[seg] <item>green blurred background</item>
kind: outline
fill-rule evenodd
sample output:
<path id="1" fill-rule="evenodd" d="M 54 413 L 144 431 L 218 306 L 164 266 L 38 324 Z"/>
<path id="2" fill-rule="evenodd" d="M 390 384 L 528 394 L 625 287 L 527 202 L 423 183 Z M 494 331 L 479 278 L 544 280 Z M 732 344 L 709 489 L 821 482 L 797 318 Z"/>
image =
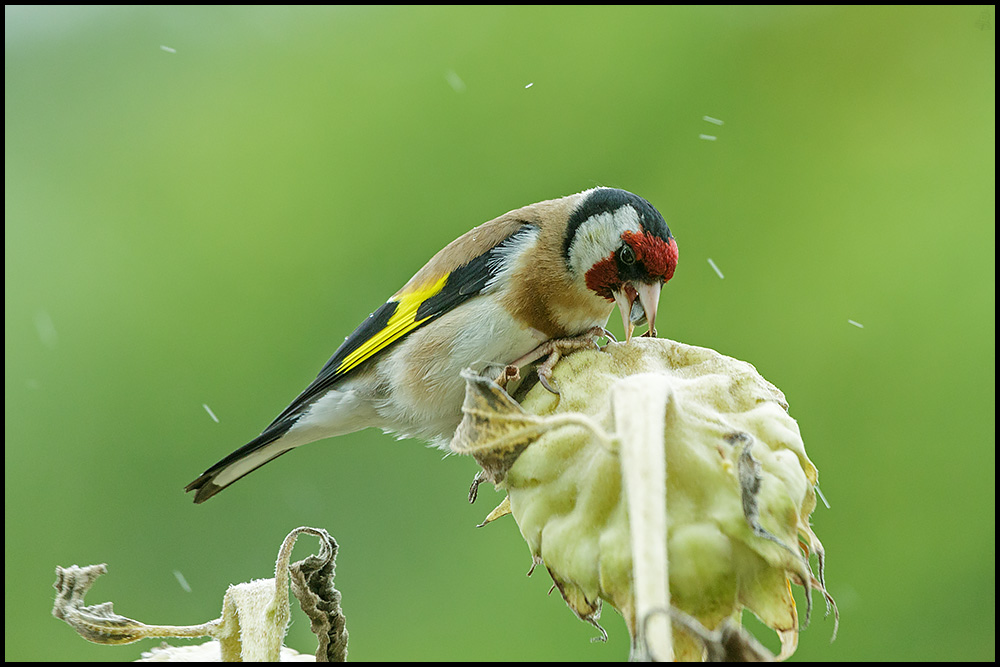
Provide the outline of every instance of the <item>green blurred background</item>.
<path id="1" fill-rule="evenodd" d="M 195 506 L 181 488 L 204 469 L 257 433 L 307 384 L 346 334 L 443 245 L 480 222 L 522 205 L 600 185 L 623 187 L 648 199 L 662 211 L 679 241 L 681 265 L 661 300 L 660 335 L 748 360 L 785 392 L 833 509 L 819 508 L 812 521 L 829 554 L 828 582 L 842 613 L 841 637 L 831 645 L 832 622 L 818 616 L 802 635 L 796 660 L 995 659 L 995 18 L 993 5 L 949 8 L 5 8 L 5 659 L 131 660 L 154 644 L 94 647 L 50 615 L 54 566 L 108 562 L 110 570 L 87 598 L 147 622 L 187 624 L 215 617 L 227 584 L 268 576 L 281 538 L 299 524 L 325 527 L 341 542 L 337 584 L 343 593 L 353 659 L 512 659 L 621 660 L 628 655 L 627 633 L 618 613 L 605 608 L 606 645 L 567 609 L 542 570 L 526 579 L 530 556 L 512 520 L 474 528 L 501 497 L 486 487 L 473 507 L 465 499 L 475 463 L 371 431 L 309 446 L 257 472 L 206 505 Z M 308 623 L 297 609 L 287 644 L 312 652 Z M 316 545 L 304 537 L 297 558 Z"/>

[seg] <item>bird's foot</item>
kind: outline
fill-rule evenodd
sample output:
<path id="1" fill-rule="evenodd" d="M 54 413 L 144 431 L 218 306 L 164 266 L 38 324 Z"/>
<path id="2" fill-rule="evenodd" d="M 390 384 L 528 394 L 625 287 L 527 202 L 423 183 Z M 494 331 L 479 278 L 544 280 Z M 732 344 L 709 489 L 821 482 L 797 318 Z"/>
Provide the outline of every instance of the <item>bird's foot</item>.
<path id="1" fill-rule="evenodd" d="M 596 326 L 577 336 L 550 340 L 540 345 L 532 351 L 506 366 L 497 382 L 503 386 L 509 381 L 518 379 L 520 375 L 519 369 L 544 357 L 545 359 L 538 367 L 537 372 L 539 380 L 544 388 L 554 394 L 559 394 L 559 390 L 552 385 L 555 381 L 552 377 L 553 368 L 563 356 L 572 352 L 593 347 L 602 349 L 596 342 L 601 337 L 617 342 L 613 335 L 602 327 Z"/>

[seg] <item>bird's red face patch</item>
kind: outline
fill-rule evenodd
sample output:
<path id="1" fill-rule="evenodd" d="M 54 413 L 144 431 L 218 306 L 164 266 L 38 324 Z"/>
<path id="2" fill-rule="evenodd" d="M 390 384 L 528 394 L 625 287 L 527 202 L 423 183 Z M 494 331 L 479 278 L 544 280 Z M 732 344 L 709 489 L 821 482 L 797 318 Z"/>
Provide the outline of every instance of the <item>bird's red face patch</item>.
<path id="1" fill-rule="evenodd" d="M 659 281 L 664 283 L 672 278 L 678 259 L 678 251 L 676 243 L 672 237 L 666 240 L 658 236 L 643 232 L 626 231 L 622 235 L 622 240 L 631 248 L 635 255 L 635 264 L 626 267 L 615 252 L 595 263 L 585 275 L 586 284 L 588 288 L 609 301 L 614 301 L 613 291 L 622 289 L 629 279 L 645 282 Z"/>
<path id="2" fill-rule="evenodd" d="M 666 240 L 652 234 L 627 231 L 622 234 L 622 239 L 634 250 L 637 260 L 644 266 L 651 277 L 660 279 L 665 282 L 671 279 L 674 273 L 678 259 L 678 249 L 675 241 L 672 237 Z"/>
<path id="3" fill-rule="evenodd" d="M 610 302 L 614 302 L 614 297 L 612 291 L 622 283 L 619 274 L 615 253 L 614 253 L 594 264 L 586 274 L 585 279 L 587 287 Z"/>

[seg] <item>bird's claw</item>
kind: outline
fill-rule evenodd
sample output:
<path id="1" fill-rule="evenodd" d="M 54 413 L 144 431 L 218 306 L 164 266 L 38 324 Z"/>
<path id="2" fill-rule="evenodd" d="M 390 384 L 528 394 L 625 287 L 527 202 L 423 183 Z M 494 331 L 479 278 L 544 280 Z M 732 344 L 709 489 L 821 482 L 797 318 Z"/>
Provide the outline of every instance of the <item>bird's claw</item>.
<path id="1" fill-rule="evenodd" d="M 594 344 L 600 351 L 604 351 L 609 343 L 618 343 L 617 338 L 608 330 L 602 327 L 595 327 L 600 330 L 600 333 L 595 335 L 594 340 Z M 596 341 L 602 337 L 607 339 L 610 342 L 601 347 Z"/>
<path id="2" fill-rule="evenodd" d="M 547 341 L 528 354 L 507 365 L 496 382 L 505 388 L 507 382 L 520 378 L 519 368 L 534 362 L 541 358 L 546 357 L 545 361 L 541 363 L 537 370 L 539 381 L 545 389 L 556 395 L 560 394 L 552 374 L 553 368 L 564 354 L 593 346 L 599 350 L 604 349 L 596 342 L 600 338 L 605 337 L 610 341 L 617 342 L 614 336 L 601 326 L 596 326 L 577 336 L 551 340 Z"/>
<path id="3" fill-rule="evenodd" d="M 551 367 L 546 368 L 548 365 L 548 361 L 537 370 L 539 381 L 544 388 L 555 395 L 559 395 L 560 393 L 558 389 L 553 387 L 552 384 L 556 382 L 552 375 Z M 553 354 L 550 358 L 554 357 L 558 360 L 557 352 Z"/>

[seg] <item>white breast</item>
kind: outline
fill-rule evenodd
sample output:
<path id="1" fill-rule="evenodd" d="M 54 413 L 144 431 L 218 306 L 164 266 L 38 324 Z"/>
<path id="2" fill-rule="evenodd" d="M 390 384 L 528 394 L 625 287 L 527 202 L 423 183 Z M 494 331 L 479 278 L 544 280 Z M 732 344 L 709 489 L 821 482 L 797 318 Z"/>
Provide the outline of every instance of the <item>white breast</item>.
<path id="1" fill-rule="evenodd" d="M 516 321 L 494 298 L 476 297 L 408 336 L 378 365 L 377 374 L 380 389 L 387 389 L 386 398 L 376 405 L 376 409 L 387 425 L 386 429 L 404 436 L 410 435 L 430 439 L 440 446 L 446 446 L 460 420 L 465 388 L 460 372 L 465 368 L 497 374 L 508 363 L 532 351 L 546 340 L 541 333 Z"/>
<path id="2" fill-rule="evenodd" d="M 511 284 L 512 273 L 524 270 L 526 263 L 532 261 L 539 233 L 537 228 L 528 226 L 497 248 L 494 268 L 496 272 L 482 293 L 411 334 L 377 367 L 378 386 L 386 398 L 375 406 L 379 413 L 390 425 L 389 429 L 402 435 L 413 435 L 430 439 L 445 448 L 460 420 L 465 386 L 460 374 L 464 368 L 498 375 L 503 366 L 529 353 L 546 340 L 544 334 L 514 319 L 502 305 L 504 292 Z"/>

